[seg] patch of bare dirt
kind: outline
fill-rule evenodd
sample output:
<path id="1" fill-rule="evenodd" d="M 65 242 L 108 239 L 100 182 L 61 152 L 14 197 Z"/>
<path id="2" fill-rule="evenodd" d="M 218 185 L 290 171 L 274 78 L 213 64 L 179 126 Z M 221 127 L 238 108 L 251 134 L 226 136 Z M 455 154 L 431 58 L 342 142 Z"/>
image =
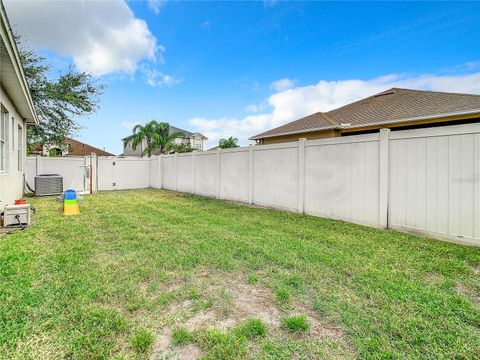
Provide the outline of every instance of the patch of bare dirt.
<path id="1" fill-rule="evenodd" d="M 471 266 L 472 271 L 476 274 L 480 274 L 480 266 Z"/>
<path id="2" fill-rule="evenodd" d="M 210 308 L 199 312 L 189 319 L 184 325 L 188 330 L 193 331 L 208 328 L 214 328 L 224 330 L 228 329 L 249 318 L 256 318 L 262 320 L 268 327 L 278 327 L 282 315 L 276 306 L 273 296 L 269 290 L 255 284 L 245 284 L 237 280 L 229 280 L 222 284 L 212 285 L 208 290 L 211 295 L 214 299 L 214 305 Z"/>
<path id="3" fill-rule="evenodd" d="M 318 319 L 317 314 L 302 303 L 298 301 L 293 302 L 290 311 L 279 310 L 274 297 L 270 290 L 258 284 L 246 284 L 244 276 L 214 277 L 204 274 L 197 274 L 196 278 L 191 280 L 196 282 L 199 288 L 203 288 L 206 296 L 212 300 L 212 306 L 195 312 L 193 300 L 186 300 L 173 304 L 167 312 L 167 316 L 175 318 L 174 326 L 183 327 L 191 332 L 206 329 L 215 329 L 224 331 L 232 328 L 250 318 L 259 319 L 266 324 L 273 336 L 281 331 L 281 320 L 283 316 L 301 313 L 306 314 L 312 327 L 307 335 L 317 338 L 326 338 L 339 339 L 344 335 L 341 329 L 326 325 Z M 197 359 L 201 357 L 201 351 L 198 347 L 191 345 L 179 348 L 171 343 L 171 327 L 165 327 L 157 339 L 151 359 Z"/>
<path id="4" fill-rule="evenodd" d="M 442 282 L 443 280 L 444 279 L 442 275 L 434 273 L 430 273 L 425 276 L 425 278 L 426 280 L 432 283 L 437 284 Z"/>
<path id="5" fill-rule="evenodd" d="M 480 307 L 480 294 L 473 289 L 462 284 L 456 284 L 455 288 L 458 294 L 467 298 L 472 302 L 475 306 Z"/>

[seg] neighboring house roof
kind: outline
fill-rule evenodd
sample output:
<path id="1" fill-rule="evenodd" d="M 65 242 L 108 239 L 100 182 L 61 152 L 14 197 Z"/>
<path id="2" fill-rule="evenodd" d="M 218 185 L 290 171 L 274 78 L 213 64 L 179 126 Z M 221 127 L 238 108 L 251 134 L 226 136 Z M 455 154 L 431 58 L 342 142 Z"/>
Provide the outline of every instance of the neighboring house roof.
<path id="1" fill-rule="evenodd" d="M 0 0 L 0 75 L 1 83 L 15 105 L 20 114 L 27 122 L 38 123 L 38 119 L 30 92 L 20 60 L 19 54 L 3 3 Z"/>
<path id="2" fill-rule="evenodd" d="M 190 132 L 186 130 L 179 128 L 170 125 L 169 131 L 169 135 L 170 134 L 177 132 L 183 133 L 185 138 L 193 138 L 200 137 L 204 140 L 208 140 L 209 139 L 202 134 L 197 132 L 195 133 Z"/>
<path id="3" fill-rule="evenodd" d="M 183 133 L 186 138 L 192 137 L 190 136 L 194 134 L 193 133 L 170 125 L 169 130 L 169 135 L 171 135 L 173 133 L 178 132 Z"/>
<path id="4" fill-rule="evenodd" d="M 315 131 L 333 129 L 356 128 L 370 126 L 430 119 L 443 118 L 451 116 L 473 114 L 480 114 L 480 95 L 454 93 L 438 92 L 393 88 L 328 112 L 319 112 L 251 137 L 252 140 L 270 137 Z"/>
<path id="5" fill-rule="evenodd" d="M 202 134 L 197 132 L 195 134 L 194 132 L 191 136 L 190 134 L 190 138 L 196 138 L 200 137 L 203 140 L 208 140 L 208 138 Z"/>
<path id="6" fill-rule="evenodd" d="M 115 156 L 114 154 L 79 141 L 68 137 L 65 137 L 64 143 L 58 146 L 64 145 L 68 145 L 68 154 L 65 156 L 86 156 L 92 153 L 96 153 L 98 157 L 99 156 Z M 32 148 L 32 153 L 36 153 L 43 152 L 43 144 L 39 144 Z"/>
<path id="7" fill-rule="evenodd" d="M 92 154 L 90 153 L 95 153 L 99 156 L 114 156 L 114 154 L 81 142 L 77 140 L 66 137 L 64 142 L 69 145 L 69 151 L 68 155 L 73 156 L 84 156 Z"/>

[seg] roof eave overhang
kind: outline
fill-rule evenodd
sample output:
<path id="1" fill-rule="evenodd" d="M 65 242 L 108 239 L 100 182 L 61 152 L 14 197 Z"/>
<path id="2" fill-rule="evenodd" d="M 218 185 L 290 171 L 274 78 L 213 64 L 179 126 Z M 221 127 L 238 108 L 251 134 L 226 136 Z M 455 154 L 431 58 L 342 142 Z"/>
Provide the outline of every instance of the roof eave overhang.
<path id="1" fill-rule="evenodd" d="M 313 128 L 303 130 L 299 131 L 293 131 L 280 133 L 276 134 L 265 135 L 259 134 L 248 139 L 250 140 L 257 140 L 267 138 L 297 134 L 303 133 L 307 133 L 316 131 L 331 130 L 343 130 L 361 128 L 367 127 L 384 125 L 398 123 L 407 123 L 417 121 L 439 119 L 457 116 L 470 115 L 480 115 L 480 109 L 473 109 L 471 110 L 437 114 L 426 116 L 413 117 L 400 119 L 390 120 L 383 121 L 365 124 L 358 124 L 351 126 L 333 126 Z"/>
<path id="2" fill-rule="evenodd" d="M 7 52 L 11 67 L 16 76 L 17 84 L 13 84 L 13 81 L 7 80 L 12 82 L 12 84 L 5 84 L 11 87 L 16 86 L 20 88 L 22 93 L 23 106 L 18 106 L 18 111 L 22 110 L 21 115 L 27 122 L 37 124 L 39 123 L 38 116 L 35 110 L 33 102 L 21 63 L 19 54 L 7 16 L 2 2 L 0 4 L 0 34 L 1 40 L 4 45 Z M 6 57 L 2 57 L 3 60 Z M 17 101 L 17 99 L 11 99 Z"/>
<path id="3" fill-rule="evenodd" d="M 340 127 L 336 126 L 324 126 L 326 127 L 321 127 L 306 129 L 294 131 L 285 132 L 281 133 L 264 135 L 260 134 L 249 138 L 249 140 L 259 140 L 259 139 L 275 137 L 289 135 L 318 131 L 327 130 L 337 129 Z"/>

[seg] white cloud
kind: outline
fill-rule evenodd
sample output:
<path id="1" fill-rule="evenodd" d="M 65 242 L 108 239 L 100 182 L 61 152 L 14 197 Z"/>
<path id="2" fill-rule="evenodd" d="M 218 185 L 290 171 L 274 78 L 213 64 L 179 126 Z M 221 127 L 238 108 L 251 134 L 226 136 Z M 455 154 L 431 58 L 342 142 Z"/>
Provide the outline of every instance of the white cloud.
<path id="1" fill-rule="evenodd" d="M 257 112 L 262 111 L 265 107 L 265 103 L 261 103 L 259 104 L 251 104 L 245 107 L 245 110 L 248 112 Z"/>
<path id="2" fill-rule="evenodd" d="M 247 143 L 246 139 L 254 134 L 260 132 L 268 126 L 270 122 L 270 114 L 265 114 L 263 115 L 256 115 L 248 116 L 240 120 L 236 119 L 221 118 L 219 119 L 208 119 L 199 117 L 190 119 L 189 123 L 197 128 L 204 135 L 209 138 L 208 142 L 208 146 L 216 146 L 221 138 L 227 138 L 231 136 L 236 137 L 240 140 L 243 145 Z"/>
<path id="3" fill-rule="evenodd" d="M 78 69 L 99 76 L 114 72 L 123 72 L 131 74 L 135 72 L 139 63 L 144 60 L 154 62 L 161 58 L 164 49 L 157 44 L 157 40 L 150 31 L 146 22 L 136 17 L 124 0 L 101 1 L 76 0 L 66 1 L 20 1 L 6 0 L 5 4 L 11 22 L 19 33 L 23 34 L 32 46 L 49 50 L 64 56 L 70 56 Z"/>
<path id="4" fill-rule="evenodd" d="M 167 1 L 159 0 L 148 0 L 148 6 L 154 13 L 158 15 L 163 7 L 166 5 Z"/>
<path id="5" fill-rule="evenodd" d="M 212 24 L 208 21 L 204 21 L 201 25 L 202 28 L 206 29 L 210 29 L 211 25 Z"/>
<path id="6" fill-rule="evenodd" d="M 133 122 L 123 121 L 125 122 L 121 122 L 120 126 L 123 128 L 125 128 L 129 130 L 132 130 L 134 126 L 141 124 L 138 122 Z"/>
<path id="7" fill-rule="evenodd" d="M 178 84 L 182 82 L 182 80 L 174 78 L 174 77 L 163 73 L 163 72 L 147 67 L 142 67 L 142 71 L 146 78 L 146 82 L 151 86 L 159 86 L 170 87 Z"/>
<path id="8" fill-rule="evenodd" d="M 217 145 L 219 138 L 233 136 L 238 137 L 241 144 L 247 144 L 248 138 L 259 133 L 319 111 L 328 111 L 393 87 L 440 91 L 480 94 L 480 72 L 464 75 L 450 76 L 431 74 L 416 76 L 409 76 L 402 74 L 392 74 L 368 80 L 360 80 L 320 81 L 313 85 L 293 88 L 272 94 L 266 101 L 271 108 L 270 112 L 242 118 L 233 118 L 218 119 L 196 118 L 190 120 L 190 124 L 209 137 L 209 146 Z M 251 104 L 250 109 L 255 109 Z"/>
<path id="9" fill-rule="evenodd" d="M 272 89 L 278 92 L 286 90 L 294 87 L 295 83 L 295 81 L 287 78 L 282 78 L 272 83 L 271 86 Z"/>

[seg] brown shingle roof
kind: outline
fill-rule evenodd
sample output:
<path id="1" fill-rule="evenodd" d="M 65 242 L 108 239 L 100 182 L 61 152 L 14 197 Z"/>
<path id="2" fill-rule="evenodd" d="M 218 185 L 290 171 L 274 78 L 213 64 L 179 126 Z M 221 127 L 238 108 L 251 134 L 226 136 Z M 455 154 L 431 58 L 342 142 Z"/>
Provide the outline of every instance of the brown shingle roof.
<path id="1" fill-rule="evenodd" d="M 338 127 L 336 123 L 329 117 L 327 113 L 318 112 L 313 114 L 286 124 L 281 126 L 257 135 L 250 139 L 257 139 L 265 137 L 270 137 L 285 134 L 306 132 L 313 131 Z"/>
<path id="2" fill-rule="evenodd" d="M 316 113 L 252 137 L 251 139 L 259 139 L 267 137 L 346 127 L 351 128 L 391 123 L 405 122 L 428 118 L 439 118 L 451 115 L 467 113 L 480 113 L 480 95 L 454 93 L 438 92 L 393 88 L 325 113 Z"/>
<path id="3" fill-rule="evenodd" d="M 66 137 L 64 142 L 69 145 L 69 151 L 67 156 L 84 156 L 92 154 L 90 153 L 95 153 L 99 156 L 113 156 L 115 155 L 106 151 L 89 145 L 73 139 Z"/>
<path id="4" fill-rule="evenodd" d="M 68 145 L 68 154 L 65 156 L 86 156 L 91 154 L 92 152 L 97 154 L 97 156 L 115 156 L 114 154 L 98 148 L 89 145 L 65 136 L 64 143 Z M 41 154 L 43 151 L 43 143 L 38 143 L 32 147 L 31 152 L 33 154 Z"/>

